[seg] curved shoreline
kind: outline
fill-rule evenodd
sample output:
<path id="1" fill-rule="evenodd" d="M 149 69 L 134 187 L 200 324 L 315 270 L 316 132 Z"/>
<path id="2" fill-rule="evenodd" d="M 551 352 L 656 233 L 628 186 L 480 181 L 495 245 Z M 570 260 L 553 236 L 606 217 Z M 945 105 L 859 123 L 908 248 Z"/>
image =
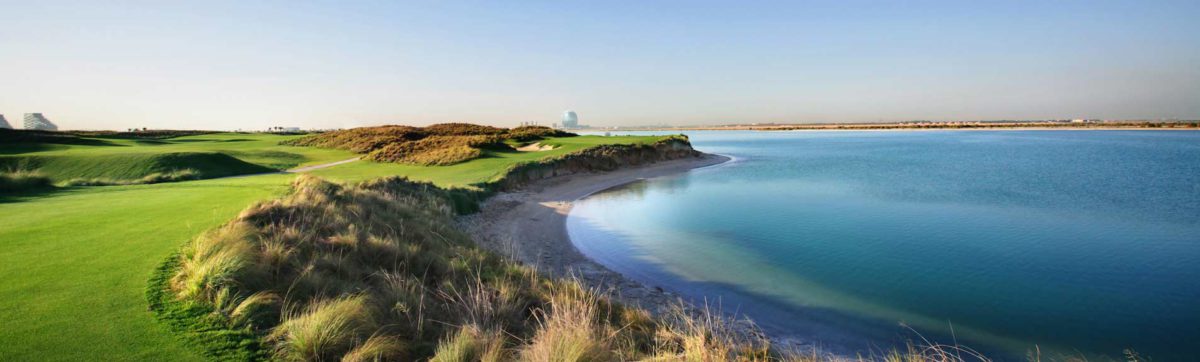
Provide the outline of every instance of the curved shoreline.
<path id="1" fill-rule="evenodd" d="M 687 302 L 683 296 L 668 286 L 649 285 L 613 270 L 584 255 L 570 239 L 567 229 L 567 218 L 575 202 L 596 193 L 644 179 L 680 174 L 695 169 L 723 164 L 733 161 L 731 157 L 713 154 L 703 154 L 699 157 L 666 161 L 607 172 L 566 175 L 540 180 L 515 191 L 499 193 L 482 202 L 479 213 L 458 217 L 457 222 L 461 229 L 469 234 L 479 246 L 536 269 L 544 275 L 554 278 L 574 278 L 585 286 L 624 304 L 641 307 L 655 315 L 661 315 L 679 306 L 698 311 L 706 307 Z M 767 337 L 775 345 L 787 350 L 819 353 L 828 357 L 837 357 L 842 350 L 836 346 L 819 345 L 820 342 L 796 339 L 795 336 L 770 335 L 740 312 L 733 320 L 739 332 Z"/>
<path id="2" fill-rule="evenodd" d="M 575 201 L 601 191 L 644 179 L 682 173 L 693 169 L 721 164 L 730 161 L 730 157 L 703 153 L 700 157 L 665 161 L 608 172 L 567 175 L 542 180 L 524 187 L 519 191 L 499 193 L 482 203 L 480 212 L 458 218 L 458 223 L 482 247 L 534 268 L 548 276 L 558 278 L 576 278 L 585 285 L 626 304 L 639 306 L 657 314 L 664 312 L 679 300 L 678 295 L 658 287 L 648 286 L 609 269 L 582 254 L 570 240 L 566 227 L 567 217 Z"/>
<path id="3" fill-rule="evenodd" d="M 460 225 L 473 236 L 479 245 L 537 269 L 554 277 L 588 277 L 595 273 L 597 268 L 619 276 L 587 258 L 575 248 L 566 231 L 566 218 L 575 201 L 601 191 L 643 179 L 676 174 L 697 168 L 721 164 L 732 159 L 721 155 L 703 154 L 699 157 L 665 161 L 607 172 L 566 175 L 537 181 L 518 190 L 496 194 L 482 203 L 480 212 L 458 218 Z"/>

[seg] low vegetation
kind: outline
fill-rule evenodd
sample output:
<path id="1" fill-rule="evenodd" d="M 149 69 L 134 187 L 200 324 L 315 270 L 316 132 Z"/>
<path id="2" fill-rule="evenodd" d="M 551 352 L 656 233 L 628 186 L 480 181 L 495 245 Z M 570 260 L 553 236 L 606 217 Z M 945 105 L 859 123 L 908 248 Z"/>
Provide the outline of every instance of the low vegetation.
<path id="1" fill-rule="evenodd" d="M 362 154 L 369 160 L 428 166 L 440 166 L 456 164 L 485 156 L 485 149 L 511 150 L 510 143 L 525 143 L 552 137 L 568 137 L 574 134 L 546 127 L 526 126 L 510 129 L 460 123 L 445 123 L 425 127 L 393 126 L 368 127 L 326 132 L 284 142 L 289 145 L 340 149 Z"/>

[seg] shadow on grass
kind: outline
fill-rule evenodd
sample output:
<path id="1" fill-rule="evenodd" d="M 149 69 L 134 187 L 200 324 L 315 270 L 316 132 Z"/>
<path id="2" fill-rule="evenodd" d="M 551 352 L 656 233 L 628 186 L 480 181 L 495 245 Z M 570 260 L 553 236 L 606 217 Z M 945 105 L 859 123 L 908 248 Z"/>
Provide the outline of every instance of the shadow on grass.
<path id="1" fill-rule="evenodd" d="M 11 192 L 0 192 L 0 204 L 33 201 L 59 195 L 70 190 L 66 188 L 47 187 L 45 188 L 41 188 Z"/>
<path id="2" fill-rule="evenodd" d="M 133 139 L 133 143 L 134 142 L 139 145 L 153 146 L 156 145 L 170 144 L 171 142 L 155 139 Z"/>
<path id="3" fill-rule="evenodd" d="M 0 155 L 15 155 L 27 153 L 48 151 L 64 149 L 69 147 L 59 144 L 33 143 L 18 143 L 16 144 L 9 144 L 0 146 Z"/>
<path id="4" fill-rule="evenodd" d="M 103 146 L 125 146 L 102 139 L 87 137 L 81 137 L 74 134 L 59 132 L 27 130 L 20 130 L 0 129 L 0 144 L 24 146 L 18 144 L 61 144 L 80 145 Z M 10 148 L 6 146 L 3 148 Z"/>

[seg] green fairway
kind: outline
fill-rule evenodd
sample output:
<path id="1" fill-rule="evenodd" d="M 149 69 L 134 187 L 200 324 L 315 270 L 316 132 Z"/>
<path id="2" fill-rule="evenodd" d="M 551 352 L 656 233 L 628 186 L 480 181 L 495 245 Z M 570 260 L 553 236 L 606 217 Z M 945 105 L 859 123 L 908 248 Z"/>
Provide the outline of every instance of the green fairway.
<path id="1" fill-rule="evenodd" d="M 167 360 L 198 359 L 192 352 L 172 337 L 164 326 L 156 322 L 148 311 L 144 291 L 151 271 L 188 239 L 231 218 L 252 202 L 277 196 L 284 192 L 292 175 L 273 174 L 253 177 L 146 185 L 79 188 L 0 203 L 0 270 L 0 320 L 4 320 L 4 328 L 0 329 L 0 360 Z"/>
<path id="2" fill-rule="evenodd" d="M 267 172 L 348 159 L 355 156 L 348 151 L 278 145 L 282 141 L 301 137 L 296 135 L 229 133 L 206 134 L 162 139 L 136 139 L 116 137 L 83 137 L 70 144 L 50 143 L 12 143 L 0 145 L 0 170 L 17 168 L 36 169 L 59 182 L 74 178 L 105 178 L 115 180 L 137 179 L 153 173 L 164 173 L 182 169 L 191 169 L 200 173 L 202 178 Z"/>
<path id="3" fill-rule="evenodd" d="M 603 144 L 627 144 L 652 142 L 662 137 L 656 136 L 619 136 L 615 137 L 595 136 L 578 136 L 546 139 L 539 143 L 555 146 L 553 150 L 529 152 L 507 151 L 486 151 L 484 157 L 466 162 L 448 166 L 423 166 L 388 163 L 366 162 L 357 162 L 331 168 L 314 171 L 310 174 L 333 180 L 346 181 L 358 181 L 392 175 L 402 175 L 414 180 L 429 181 L 444 187 L 465 187 L 475 183 L 487 181 L 513 164 L 560 155 Z"/>
<path id="4" fill-rule="evenodd" d="M 234 217 L 241 210 L 256 201 L 276 197 L 287 191 L 292 174 L 268 174 L 244 177 L 144 185 L 64 188 L 39 194 L 0 196 L 0 305 L 0 320 L 5 321 L 0 333 L 0 360 L 191 360 L 201 358 L 179 340 L 149 312 L 144 290 L 152 271 L 187 240 Z M 288 136 L 231 134 L 179 137 L 164 144 L 138 145 L 133 140 L 118 140 L 121 146 L 74 145 L 0 146 L 3 157 L 21 157 L 26 155 L 117 158 L 160 152 L 224 152 L 250 163 L 278 168 L 325 163 L 354 157 L 346 151 L 276 145 Z M 488 180 L 512 164 L 555 156 L 600 144 L 650 142 L 659 137 L 613 137 L 583 136 L 551 139 L 542 142 L 556 146 L 554 150 L 531 152 L 489 152 L 486 157 L 451 166 L 416 166 L 358 161 L 312 172 L 319 176 L 335 180 L 355 181 L 390 175 L 402 175 L 447 186 L 463 186 Z"/>

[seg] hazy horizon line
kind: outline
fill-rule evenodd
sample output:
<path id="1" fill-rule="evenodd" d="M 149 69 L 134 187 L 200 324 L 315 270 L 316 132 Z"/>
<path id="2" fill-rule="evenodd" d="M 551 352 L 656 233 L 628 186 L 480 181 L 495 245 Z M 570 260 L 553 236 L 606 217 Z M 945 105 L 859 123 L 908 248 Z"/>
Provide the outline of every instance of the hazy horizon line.
<path id="1" fill-rule="evenodd" d="M 1189 118 L 1066 118 L 1013 119 L 997 118 L 973 119 L 916 119 L 894 120 L 851 121 L 748 121 L 677 123 L 598 125 L 582 123 L 579 129 L 648 128 L 677 128 L 700 127 L 789 125 L 844 125 L 867 124 L 942 123 L 1027 123 L 1075 121 L 1080 120 L 1099 123 L 1144 122 L 1160 122 L 1164 123 L 1183 122 L 1200 122 L 1200 116 Z M 496 122 L 461 120 L 451 121 L 395 122 L 369 122 L 347 126 L 317 127 L 302 127 L 286 124 L 253 128 L 221 128 L 187 127 L 181 128 L 165 127 L 161 128 L 148 126 L 112 128 L 75 128 L 64 125 L 47 116 L 61 131 L 123 131 L 144 129 L 149 130 L 187 130 L 210 131 L 266 131 L 273 127 L 294 128 L 307 131 L 314 130 L 326 130 L 397 125 L 402 126 L 424 127 L 435 124 L 454 123 L 467 123 L 509 128 L 525 125 L 556 127 L 561 126 L 560 122 L 519 121 L 515 122 Z M 13 130 L 25 130 L 19 119 L 15 121 L 4 116 Z"/>

